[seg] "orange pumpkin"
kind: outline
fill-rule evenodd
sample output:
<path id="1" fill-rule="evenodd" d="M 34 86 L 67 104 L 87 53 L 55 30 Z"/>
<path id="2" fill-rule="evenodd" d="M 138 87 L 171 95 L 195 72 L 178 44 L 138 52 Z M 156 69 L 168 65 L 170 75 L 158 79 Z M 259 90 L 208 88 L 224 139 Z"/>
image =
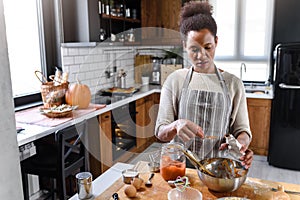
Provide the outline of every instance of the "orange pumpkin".
<path id="1" fill-rule="evenodd" d="M 88 107 L 90 103 L 91 99 L 91 92 L 88 86 L 83 84 L 81 84 L 77 79 L 77 83 L 74 83 L 70 85 L 65 95 L 65 99 L 67 104 L 74 106 L 78 105 L 78 108 L 83 108 L 83 109 Z"/>

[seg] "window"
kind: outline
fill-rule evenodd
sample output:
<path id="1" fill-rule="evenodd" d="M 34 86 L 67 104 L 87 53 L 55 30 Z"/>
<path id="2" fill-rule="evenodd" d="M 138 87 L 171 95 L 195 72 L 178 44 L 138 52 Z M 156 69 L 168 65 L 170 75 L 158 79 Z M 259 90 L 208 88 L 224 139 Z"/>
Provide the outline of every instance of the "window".
<path id="1" fill-rule="evenodd" d="M 17 1 L 13 0 L 4 0 L 4 11 L 6 26 L 7 40 L 12 84 L 13 96 L 15 97 L 19 97 L 39 92 L 41 84 L 35 76 L 34 71 L 37 70 L 41 71 L 46 66 L 43 66 L 43 61 L 44 55 L 42 54 L 43 50 L 43 38 L 41 37 L 42 33 L 41 22 L 38 15 L 39 5 L 36 0 Z"/>
<path id="2" fill-rule="evenodd" d="M 273 6 L 274 1 L 270 0 L 210 0 L 210 2 L 213 6 L 214 16 L 218 26 L 218 46 L 216 52 L 216 62 L 218 67 L 222 68 L 239 76 L 241 63 L 246 63 L 247 67 L 246 73 L 244 73 L 243 80 L 260 81 L 265 81 L 268 79 L 269 69 L 269 62 L 271 47 L 272 26 Z"/>
<path id="3" fill-rule="evenodd" d="M 55 4 L 56 1 L 33 0 L 20 1 L 16 0 L 3 0 L 4 10 L 4 15 L 6 27 L 7 40 L 13 93 L 16 110 L 25 108 L 29 106 L 41 103 L 40 87 L 41 83 L 35 75 L 34 72 L 36 70 L 41 71 L 46 77 L 49 75 L 54 74 L 55 66 L 61 66 L 60 55 L 60 49 L 61 37 L 59 34 L 61 29 L 58 14 L 55 14 L 58 9 L 58 4 Z"/>

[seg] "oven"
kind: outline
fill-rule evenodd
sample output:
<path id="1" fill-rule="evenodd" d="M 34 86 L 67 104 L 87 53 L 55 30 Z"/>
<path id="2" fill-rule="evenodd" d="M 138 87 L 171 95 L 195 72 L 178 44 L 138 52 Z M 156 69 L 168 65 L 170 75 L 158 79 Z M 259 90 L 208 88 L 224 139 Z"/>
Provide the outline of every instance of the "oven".
<path id="1" fill-rule="evenodd" d="M 136 147 L 136 117 L 135 102 L 131 102 L 131 103 L 123 105 L 119 107 L 112 110 L 112 118 L 111 122 L 112 132 L 113 154 L 113 160 L 117 159 L 127 151 L 128 151 L 133 148 Z"/>

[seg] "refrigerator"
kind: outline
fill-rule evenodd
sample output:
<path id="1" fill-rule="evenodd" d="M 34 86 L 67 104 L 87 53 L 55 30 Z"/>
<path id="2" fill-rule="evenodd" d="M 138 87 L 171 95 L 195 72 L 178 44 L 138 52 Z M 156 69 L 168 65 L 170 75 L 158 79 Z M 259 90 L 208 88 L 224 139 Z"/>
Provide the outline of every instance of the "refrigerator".
<path id="1" fill-rule="evenodd" d="M 295 170 L 300 170 L 300 92 L 300 43 L 286 43 L 277 45 L 274 51 L 275 64 L 274 67 L 274 98 L 272 102 L 270 135 L 268 159 L 269 164 L 277 167 Z"/>

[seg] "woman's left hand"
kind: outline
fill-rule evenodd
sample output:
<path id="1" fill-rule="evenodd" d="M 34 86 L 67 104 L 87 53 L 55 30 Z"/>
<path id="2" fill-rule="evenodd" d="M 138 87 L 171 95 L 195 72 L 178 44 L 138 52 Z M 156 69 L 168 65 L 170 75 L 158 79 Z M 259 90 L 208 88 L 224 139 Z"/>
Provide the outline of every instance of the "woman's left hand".
<path id="1" fill-rule="evenodd" d="M 242 165 L 244 165 L 246 169 L 250 168 L 253 160 L 253 151 L 250 149 L 246 149 L 248 150 L 244 151 L 245 153 L 246 154 L 241 157 L 240 158 L 241 162 L 242 160 Z"/>
<path id="2" fill-rule="evenodd" d="M 240 150 L 244 155 L 240 157 L 241 162 L 242 160 L 242 165 L 244 165 L 247 169 L 251 166 L 253 159 L 253 151 L 250 149 L 248 149 L 250 142 L 250 138 L 246 132 L 242 132 L 237 138 L 238 141 L 242 146 Z M 219 149 L 222 150 L 228 148 L 228 144 L 224 143 L 222 143 Z"/>
<path id="3" fill-rule="evenodd" d="M 242 146 L 240 150 L 243 153 L 245 153 L 245 155 L 241 156 L 240 159 L 241 160 L 243 165 L 248 169 L 251 165 L 253 160 L 253 151 L 250 149 L 248 149 L 250 143 L 250 139 L 249 135 L 245 132 L 242 132 L 237 138 L 238 141 Z"/>

